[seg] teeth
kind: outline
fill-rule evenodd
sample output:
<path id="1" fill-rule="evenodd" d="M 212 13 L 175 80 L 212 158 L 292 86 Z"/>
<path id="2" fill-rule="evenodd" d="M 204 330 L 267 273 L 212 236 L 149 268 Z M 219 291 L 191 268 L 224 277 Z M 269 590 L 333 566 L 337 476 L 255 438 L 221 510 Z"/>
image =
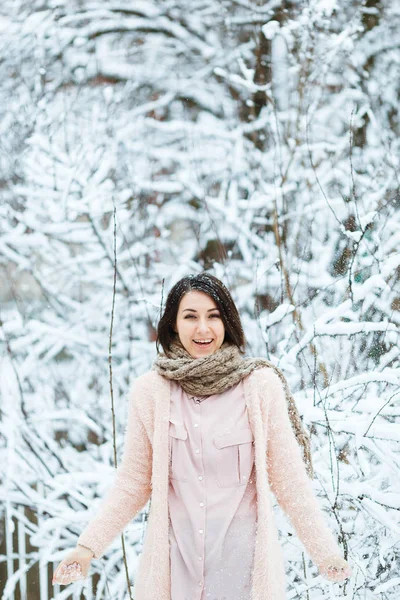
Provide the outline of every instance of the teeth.
<path id="1" fill-rule="evenodd" d="M 205 343 L 209 343 L 213 340 L 209 339 L 211 340 L 194 340 L 194 342 L 198 343 L 207 344 Z"/>

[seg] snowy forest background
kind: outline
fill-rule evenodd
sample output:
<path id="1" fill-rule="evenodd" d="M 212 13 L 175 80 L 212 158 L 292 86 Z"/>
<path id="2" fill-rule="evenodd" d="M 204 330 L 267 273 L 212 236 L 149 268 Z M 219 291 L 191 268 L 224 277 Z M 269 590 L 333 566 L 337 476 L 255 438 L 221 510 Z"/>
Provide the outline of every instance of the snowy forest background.
<path id="1" fill-rule="evenodd" d="M 1 599 L 134 598 L 132 587 L 145 528 L 146 508 L 125 530 L 125 551 L 118 537 L 102 560 L 92 562 L 91 579 L 65 587 L 51 585 L 52 570 L 74 544 L 113 480 L 115 455 L 122 456 L 127 391 L 134 378 L 150 368 L 155 355 L 155 329 L 170 286 L 185 274 L 209 270 L 229 286 L 242 317 L 250 355 L 270 358 L 285 372 L 311 438 L 315 477 L 313 484 L 325 515 L 353 569 L 353 577 L 344 584 L 330 583 L 319 575 L 279 507 L 275 507 L 286 562 L 288 599 L 398 599 L 400 584 L 400 410 L 399 406 L 400 240 L 399 149 L 400 129 L 400 5 L 394 0 L 315 0 L 290 2 L 237 0 L 65 0 L 3 0 L 0 11 L 0 300 L 0 518 L 0 595 Z"/>

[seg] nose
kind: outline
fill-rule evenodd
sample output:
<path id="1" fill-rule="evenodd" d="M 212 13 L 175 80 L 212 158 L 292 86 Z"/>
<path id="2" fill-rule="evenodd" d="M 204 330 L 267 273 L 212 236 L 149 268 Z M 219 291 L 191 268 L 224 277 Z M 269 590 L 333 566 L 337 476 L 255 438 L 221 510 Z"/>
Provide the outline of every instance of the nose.
<path id="1" fill-rule="evenodd" d="M 206 321 L 200 320 L 198 324 L 197 330 L 200 332 L 207 332 L 209 331 L 209 327 Z"/>

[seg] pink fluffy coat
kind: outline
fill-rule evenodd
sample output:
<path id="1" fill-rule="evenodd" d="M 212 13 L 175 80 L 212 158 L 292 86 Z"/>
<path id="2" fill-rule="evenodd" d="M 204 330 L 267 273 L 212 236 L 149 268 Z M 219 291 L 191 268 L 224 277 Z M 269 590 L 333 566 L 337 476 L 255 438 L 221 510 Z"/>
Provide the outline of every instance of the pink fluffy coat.
<path id="1" fill-rule="evenodd" d="M 313 489 L 312 483 L 306 472 L 301 449 L 292 430 L 282 383 L 278 375 L 267 366 L 255 370 L 243 379 L 246 403 L 254 437 L 257 496 L 258 526 L 255 541 L 252 594 L 250 600 L 285 600 L 285 572 L 282 552 L 275 521 L 271 491 L 291 522 L 308 555 L 317 566 L 332 556 L 343 556 L 341 549 L 327 525 Z M 170 381 L 152 370 L 136 378 L 129 393 L 129 406 L 123 457 L 117 470 L 114 483 L 101 505 L 99 510 L 78 538 L 78 543 L 93 549 L 96 558 L 101 557 L 112 542 L 152 497 L 143 549 L 135 579 L 134 600 L 170 600 L 170 573 L 168 524 L 168 446 L 170 403 Z"/>

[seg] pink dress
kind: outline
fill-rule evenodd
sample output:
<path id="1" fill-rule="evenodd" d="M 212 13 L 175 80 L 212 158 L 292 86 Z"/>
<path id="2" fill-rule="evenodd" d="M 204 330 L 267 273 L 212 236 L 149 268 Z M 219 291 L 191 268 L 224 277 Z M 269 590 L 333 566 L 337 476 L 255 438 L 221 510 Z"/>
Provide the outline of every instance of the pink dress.
<path id="1" fill-rule="evenodd" d="M 254 460 L 254 438 L 249 422 L 242 381 L 222 393 L 209 396 L 200 402 L 185 392 L 178 382 L 172 381 L 169 432 L 169 486 L 168 495 L 171 574 L 171 600 L 249 600 L 251 591 L 251 577 L 257 522 L 257 503 Z"/>

